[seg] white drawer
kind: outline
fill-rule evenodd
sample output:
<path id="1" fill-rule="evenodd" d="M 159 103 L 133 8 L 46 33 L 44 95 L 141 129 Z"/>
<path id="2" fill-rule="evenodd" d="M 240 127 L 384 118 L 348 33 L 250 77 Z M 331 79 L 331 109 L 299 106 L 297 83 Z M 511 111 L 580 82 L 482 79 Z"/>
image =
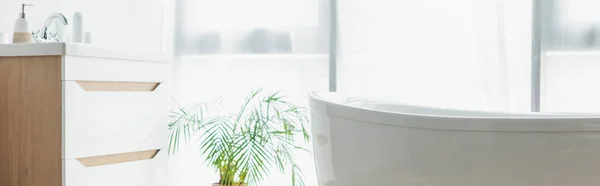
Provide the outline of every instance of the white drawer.
<path id="1" fill-rule="evenodd" d="M 167 171 L 167 167 L 166 160 L 168 155 L 166 150 L 162 150 L 152 159 L 111 164 L 94 166 L 86 166 L 76 159 L 70 159 L 64 160 L 65 170 L 64 174 L 65 178 L 64 182 L 66 186 L 166 186 Z"/>
<path id="2" fill-rule="evenodd" d="M 64 159 L 68 159 L 138 151 L 153 149 L 160 149 L 166 146 L 167 139 L 168 107 L 168 85 L 164 83 L 159 84 L 153 91 L 143 91 L 126 89 L 132 84 L 128 82 L 109 82 L 107 87 L 105 81 L 98 84 L 93 82 L 63 81 L 65 98 L 64 103 Z"/>
<path id="3" fill-rule="evenodd" d="M 62 80 L 71 81 L 79 80 L 90 81 L 117 81 L 140 82 L 163 82 L 168 81 L 171 67 L 170 63 L 143 61 L 115 59 L 101 58 L 83 57 L 71 56 L 63 56 L 63 68 Z"/>

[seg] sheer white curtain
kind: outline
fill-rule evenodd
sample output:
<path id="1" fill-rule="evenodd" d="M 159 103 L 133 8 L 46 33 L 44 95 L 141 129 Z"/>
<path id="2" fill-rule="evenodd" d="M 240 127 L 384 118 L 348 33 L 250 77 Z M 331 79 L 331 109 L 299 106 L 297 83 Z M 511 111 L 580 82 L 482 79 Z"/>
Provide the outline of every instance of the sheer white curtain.
<path id="1" fill-rule="evenodd" d="M 366 0 L 337 0 L 338 20 L 338 91 L 352 95 L 359 95 L 415 104 L 459 108 L 491 110 L 529 111 L 529 99 L 531 2 L 527 0 Z M 310 91 L 328 91 L 328 56 L 329 0 L 178 0 L 176 8 L 175 52 L 178 56 L 176 76 L 177 89 L 174 98 L 183 105 L 209 100 L 220 95 L 231 101 L 229 105 L 235 106 L 250 89 L 262 87 L 270 91 L 281 90 L 295 98 L 294 102 L 308 106 L 306 96 Z M 207 185 L 216 180 L 216 173 L 207 168 L 192 145 L 188 150 L 173 157 L 171 163 L 171 183 L 178 186 Z M 317 184 L 311 156 L 300 156 L 304 163 L 307 186 Z M 274 175 L 262 186 L 289 185 L 286 175 Z"/>
<path id="2" fill-rule="evenodd" d="M 366 96 L 413 104 L 470 109 L 525 111 L 529 110 L 529 95 L 531 2 L 520 0 L 418 0 L 391 0 L 338 0 L 338 40 L 338 91 L 349 94 Z"/>
<path id="3" fill-rule="evenodd" d="M 329 26 L 327 1 L 317 0 L 176 0 L 175 33 L 175 53 L 177 57 L 175 75 L 176 89 L 173 98 L 182 106 L 214 100 L 218 96 L 225 100 L 220 110 L 223 114 L 235 111 L 249 92 L 261 87 L 267 92 L 281 91 L 281 95 L 288 95 L 292 102 L 308 108 L 307 94 L 313 91 L 327 91 L 328 47 L 327 31 Z M 170 159 L 171 186 L 207 186 L 219 180 L 214 169 L 207 167 L 197 149 L 197 144 L 190 143 L 188 147 Z M 306 185 L 313 186 L 317 184 L 313 159 L 310 153 L 298 153 L 297 158 L 303 171 Z M 278 186 L 291 184 L 291 176 L 282 175 L 273 170 L 273 174 L 267 178 L 261 186 Z"/>
<path id="4" fill-rule="evenodd" d="M 178 11 L 177 50 L 180 54 L 186 55 L 195 54 L 237 54 L 260 53 L 327 53 L 327 40 L 323 34 L 328 26 L 328 22 L 321 18 L 327 13 L 323 9 L 323 2 L 316 0 L 179 0 Z"/>

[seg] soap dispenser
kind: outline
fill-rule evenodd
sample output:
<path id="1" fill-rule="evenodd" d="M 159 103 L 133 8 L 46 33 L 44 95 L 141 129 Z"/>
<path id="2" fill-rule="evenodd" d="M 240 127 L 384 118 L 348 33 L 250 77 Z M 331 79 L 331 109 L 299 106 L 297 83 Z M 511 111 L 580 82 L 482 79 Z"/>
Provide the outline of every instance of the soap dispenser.
<path id="1" fill-rule="evenodd" d="M 33 43 L 32 31 L 31 30 L 29 26 L 29 24 L 26 18 L 25 9 L 26 6 L 34 6 L 30 4 L 22 4 L 21 11 L 20 15 L 19 13 L 19 18 L 16 20 L 15 25 L 13 36 L 13 43 Z"/>

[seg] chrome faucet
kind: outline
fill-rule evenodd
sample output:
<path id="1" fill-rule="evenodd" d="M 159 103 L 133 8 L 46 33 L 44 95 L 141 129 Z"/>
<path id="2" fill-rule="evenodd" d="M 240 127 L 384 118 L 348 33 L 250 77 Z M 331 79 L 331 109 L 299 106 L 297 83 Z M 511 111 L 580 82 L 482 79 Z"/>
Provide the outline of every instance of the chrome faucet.
<path id="1" fill-rule="evenodd" d="M 64 15 L 60 13 L 54 13 L 47 18 L 42 29 L 33 34 L 35 34 L 36 41 L 41 42 L 61 42 L 62 34 L 64 33 L 59 33 L 59 31 L 56 32 L 58 33 L 50 33 L 49 29 L 54 21 L 57 20 L 64 26 L 68 25 L 68 21 Z"/>

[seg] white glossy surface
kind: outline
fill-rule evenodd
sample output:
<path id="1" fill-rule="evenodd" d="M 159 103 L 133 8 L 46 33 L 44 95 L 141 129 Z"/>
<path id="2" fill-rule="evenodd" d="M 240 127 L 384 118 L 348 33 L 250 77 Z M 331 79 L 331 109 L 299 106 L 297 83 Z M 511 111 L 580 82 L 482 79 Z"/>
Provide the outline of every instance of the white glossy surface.
<path id="1" fill-rule="evenodd" d="M 160 59 L 149 59 L 147 55 L 143 58 L 129 56 L 138 54 L 121 54 L 108 57 L 99 56 L 90 48 L 81 48 L 77 47 L 73 50 L 82 50 L 78 53 L 91 55 L 62 55 L 63 105 L 63 160 L 64 186 L 129 186 L 133 185 L 160 186 L 167 185 L 167 155 L 166 145 L 168 132 L 167 127 L 169 106 L 171 62 Z M 99 156 L 157 149 L 162 149 L 153 160 L 147 160 L 92 167 L 83 167 L 75 158 Z M 153 91 L 85 91 L 76 81 L 136 82 L 155 82 L 162 83 Z M 65 50 L 69 51 L 69 43 Z"/>
<path id="2" fill-rule="evenodd" d="M 119 59 L 136 60 L 158 62 L 168 62 L 172 61 L 172 56 L 156 52 L 135 51 L 117 50 L 104 47 L 100 47 L 92 44 L 72 43 L 30 43 L 26 44 L 0 44 L 0 57 L 7 56 L 37 56 L 60 55 L 70 56 L 89 57 L 106 58 Z"/>
<path id="3" fill-rule="evenodd" d="M 96 58 L 88 57 L 66 56 L 63 59 L 63 80 L 82 81 L 115 81 L 138 82 L 163 82 L 170 78 L 171 63 L 167 63 L 120 59 Z"/>
<path id="4" fill-rule="evenodd" d="M 166 146 L 168 115 L 168 85 L 164 83 L 160 85 L 152 92 L 130 92 L 108 91 L 93 92 L 83 90 L 75 81 L 64 81 L 65 101 L 65 159 L 78 158 L 156 149 L 160 149 Z"/>
<path id="5" fill-rule="evenodd" d="M 599 185 L 600 179 L 597 175 L 600 170 L 600 116 L 587 115 L 529 114 L 498 113 L 429 108 L 403 105 L 358 98 L 353 98 L 334 93 L 313 93 L 311 98 L 314 144 L 319 184 L 323 186 L 406 185 L 432 186 L 573 186 Z"/>
<path id="6" fill-rule="evenodd" d="M 164 186 L 168 185 L 166 181 L 167 173 L 167 166 L 166 161 L 167 155 L 166 150 L 163 150 L 157 154 L 154 159 L 99 166 L 91 167 L 85 167 L 76 160 L 72 159 L 63 160 L 66 169 L 64 182 L 66 186 Z"/>

